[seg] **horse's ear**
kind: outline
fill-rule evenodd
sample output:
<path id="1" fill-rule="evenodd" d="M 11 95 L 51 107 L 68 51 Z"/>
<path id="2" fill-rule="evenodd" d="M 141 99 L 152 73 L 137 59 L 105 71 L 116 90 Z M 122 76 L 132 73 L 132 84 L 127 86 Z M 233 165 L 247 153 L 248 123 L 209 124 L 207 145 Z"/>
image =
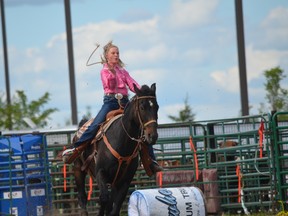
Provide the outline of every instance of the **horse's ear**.
<path id="1" fill-rule="evenodd" d="M 151 85 L 151 89 L 155 92 L 156 92 L 156 83 L 154 83 Z"/>
<path id="2" fill-rule="evenodd" d="M 134 90 L 138 96 L 140 90 L 138 88 L 134 82 L 133 84 Z"/>

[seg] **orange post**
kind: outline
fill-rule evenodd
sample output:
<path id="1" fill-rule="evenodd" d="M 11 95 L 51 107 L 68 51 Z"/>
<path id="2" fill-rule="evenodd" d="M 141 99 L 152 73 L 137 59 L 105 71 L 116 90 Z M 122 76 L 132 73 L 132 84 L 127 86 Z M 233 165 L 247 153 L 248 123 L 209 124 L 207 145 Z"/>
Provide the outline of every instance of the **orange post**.
<path id="1" fill-rule="evenodd" d="M 264 134 L 263 136 L 264 128 L 264 122 L 261 120 L 260 126 L 258 130 L 259 138 L 259 146 L 260 156 L 258 157 L 262 158 L 263 156 L 263 140 Z"/>
<path id="2" fill-rule="evenodd" d="M 200 179 L 199 178 L 199 175 L 198 162 L 196 151 L 195 147 L 193 143 L 192 137 L 191 135 L 189 140 L 190 142 L 190 147 L 191 151 L 193 151 L 194 160 L 195 168 L 196 176 L 196 180 Z"/>
<path id="3" fill-rule="evenodd" d="M 238 178 L 238 203 L 242 202 L 241 201 L 241 177 L 240 166 L 238 163 L 236 169 L 236 174 Z"/>
<path id="4" fill-rule="evenodd" d="M 88 200 L 92 199 L 91 198 L 91 197 L 93 190 L 93 180 L 91 176 L 90 175 L 89 182 L 89 189 L 87 201 Z"/>
<path id="5" fill-rule="evenodd" d="M 159 187 L 162 188 L 163 182 L 163 175 L 162 170 L 161 172 L 157 172 L 159 183 Z"/>
<path id="6" fill-rule="evenodd" d="M 66 192 L 67 188 L 67 183 L 66 176 L 67 178 L 66 167 L 66 163 L 64 163 L 63 168 L 63 172 L 64 186 L 64 192 Z M 64 146 L 63 149 L 64 150 L 67 148 Z"/>

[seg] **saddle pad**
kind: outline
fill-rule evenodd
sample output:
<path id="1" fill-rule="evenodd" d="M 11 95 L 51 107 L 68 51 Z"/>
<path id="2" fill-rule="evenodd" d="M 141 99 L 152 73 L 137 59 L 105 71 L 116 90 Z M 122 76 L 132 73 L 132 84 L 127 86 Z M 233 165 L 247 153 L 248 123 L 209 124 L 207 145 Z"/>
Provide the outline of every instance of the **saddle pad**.
<path id="1" fill-rule="evenodd" d="M 102 124 L 102 130 L 99 130 L 97 133 L 96 137 L 98 137 L 101 135 L 99 134 L 103 132 L 103 131 L 105 132 L 111 125 L 114 121 L 122 116 L 122 114 L 118 114 L 120 115 L 117 115 L 106 121 Z M 76 133 L 76 137 L 79 139 L 82 135 L 92 123 L 94 119 L 95 118 L 92 118 L 86 122 L 83 126 L 78 129 Z"/>
<path id="2" fill-rule="evenodd" d="M 94 119 L 95 118 L 92 118 L 90 119 L 81 127 L 77 130 L 76 135 L 78 139 L 82 136 L 82 135 L 92 123 Z"/>

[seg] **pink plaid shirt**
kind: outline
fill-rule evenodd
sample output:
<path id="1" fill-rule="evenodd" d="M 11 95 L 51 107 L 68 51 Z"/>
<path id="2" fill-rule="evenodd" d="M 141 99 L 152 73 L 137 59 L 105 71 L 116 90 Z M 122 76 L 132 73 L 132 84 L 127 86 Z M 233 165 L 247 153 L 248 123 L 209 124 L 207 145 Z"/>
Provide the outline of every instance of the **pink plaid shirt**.
<path id="1" fill-rule="evenodd" d="M 129 74 L 125 69 L 119 66 L 118 65 L 114 67 L 115 73 L 116 71 L 116 76 L 110 71 L 107 64 L 103 64 L 103 68 L 101 71 L 101 78 L 103 86 L 104 92 L 106 94 L 110 93 L 114 94 L 116 93 L 120 93 L 127 96 L 128 94 L 128 88 L 133 92 L 135 93 L 133 82 L 139 88 L 141 87 L 140 86 Z"/>

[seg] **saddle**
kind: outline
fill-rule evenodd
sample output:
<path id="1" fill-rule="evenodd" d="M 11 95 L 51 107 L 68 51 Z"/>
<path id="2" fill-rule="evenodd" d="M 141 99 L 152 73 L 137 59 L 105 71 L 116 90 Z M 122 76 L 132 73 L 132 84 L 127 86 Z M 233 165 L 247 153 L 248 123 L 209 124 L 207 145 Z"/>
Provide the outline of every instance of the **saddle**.
<path id="1" fill-rule="evenodd" d="M 117 109 L 119 110 L 114 110 L 109 112 L 106 116 L 106 120 L 101 125 L 93 140 L 89 140 L 89 142 L 85 143 L 82 144 L 81 147 L 84 146 L 85 146 L 85 148 L 81 150 L 83 151 L 86 148 L 88 143 L 94 144 L 95 142 L 96 141 L 101 138 L 103 132 L 105 132 L 115 120 L 119 118 L 124 111 L 122 110 L 124 109 Z M 73 139 L 73 143 L 79 139 L 85 131 L 91 125 L 94 120 L 94 118 L 91 118 L 80 127 L 77 131 L 74 138 Z"/>

